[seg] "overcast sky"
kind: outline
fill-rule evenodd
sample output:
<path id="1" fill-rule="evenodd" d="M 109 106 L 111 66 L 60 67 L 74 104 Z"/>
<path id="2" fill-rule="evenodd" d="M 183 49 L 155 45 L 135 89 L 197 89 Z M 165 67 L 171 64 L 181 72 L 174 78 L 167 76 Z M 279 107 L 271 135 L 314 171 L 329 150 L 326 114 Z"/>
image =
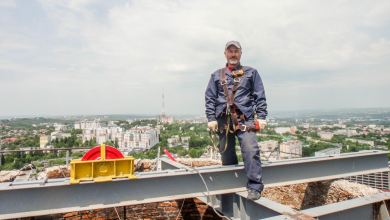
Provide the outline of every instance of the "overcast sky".
<path id="1" fill-rule="evenodd" d="M 64 115 L 87 114 L 161 114 L 161 92 L 165 88 L 165 105 L 167 114 L 204 114 L 204 93 L 212 72 L 224 66 L 226 61 L 223 54 L 225 43 L 231 40 L 238 40 L 243 48 L 241 64 L 257 68 L 264 83 L 269 111 L 314 109 L 390 107 L 390 0 L 360 1 L 353 0 L 333 1 L 299 0 L 251 1 L 143 0 L 136 1 L 52 0 L 26 1 L 0 0 L 0 115 Z"/>

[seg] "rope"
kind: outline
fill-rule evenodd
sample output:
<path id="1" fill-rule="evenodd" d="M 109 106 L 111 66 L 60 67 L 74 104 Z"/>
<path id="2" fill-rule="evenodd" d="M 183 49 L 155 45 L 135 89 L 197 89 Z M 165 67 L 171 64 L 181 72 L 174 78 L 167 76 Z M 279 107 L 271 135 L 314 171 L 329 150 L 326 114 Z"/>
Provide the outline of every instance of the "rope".
<path id="1" fill-rule="evenodd" d="M 226 130 L 226 135 L 222 140 L 222 141 L 225 140 L 225 147 L 223 151 L 221 152 L 219 150 L 216 146 L 214 140 L 216 137 L 217 136 L 215 131 L 211 131 L 210 129 L 209 133 L 209 136 L 212 143 L 213 147 L 215 150 L 217 152 L 222 154 L 222 153 L 226 151 L 227 147 L 227 142 L 228 144 L 227 140 L 228 134 L 229 125 Z M 218 145 L 220 145 L 219 143 Z"/>
<path id="2" fill-rule="evenodd" d="M 182 205 L 176 218 L 176 220 L 177 220 L 179 216 L 184 205 L 185 200 L 184 198 Z"/>
<path id="3" fill-rule="evenodd" d="M 196 168 L 191 168 L 194 170 L 198 173 L 201 178 L 206 189 L 208 193 L 208 196 L 211 204 L 212 199 L 211 201 L 211 196 L 209 190 L 205 181 L 201 174 Z M 220 217 L 222 218 L 226 218 L 230 220 L 230 218 L 229 217 L 220 215 L 216 209 L 214 208 L 212 204 L 209 205 L 213 208 L 213 209 L 216 214 Z"/>
<path id="4" fill-rule="evenodd" d="M 117 210 L 115 206 L 114 208 L 115 210 L 119 219 L 120 220 L 121 220 L 121 219 Z"/>

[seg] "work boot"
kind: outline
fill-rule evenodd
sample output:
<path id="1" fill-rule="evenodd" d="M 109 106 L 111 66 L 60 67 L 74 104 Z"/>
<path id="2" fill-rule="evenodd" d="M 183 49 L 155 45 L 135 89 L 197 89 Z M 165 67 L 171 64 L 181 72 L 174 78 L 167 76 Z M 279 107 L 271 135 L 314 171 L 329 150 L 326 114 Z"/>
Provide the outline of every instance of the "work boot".
<path id="1" fill-rule="evenodd" d="M 260 199 L 261 195 L 261 192 L 251 188 L 247 188 L 248 192 L 248 194 L 247 199 L 252 200 L 252 201 Z"/>

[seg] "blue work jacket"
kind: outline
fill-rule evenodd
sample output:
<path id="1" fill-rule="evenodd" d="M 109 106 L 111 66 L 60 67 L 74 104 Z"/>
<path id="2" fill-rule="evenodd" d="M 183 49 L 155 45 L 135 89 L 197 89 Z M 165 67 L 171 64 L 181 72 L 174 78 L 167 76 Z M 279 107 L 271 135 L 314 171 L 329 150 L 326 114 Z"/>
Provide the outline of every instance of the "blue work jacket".
<path id="1" fill-rule="evenodd" d="M 258 119 L 265 119 L 267 115 L 267 107 L 264 89 L 262 81 L 257 70 L 251 67 L 245 66 L 243 74 L 234 98 L 234 103 L 247 118 L 253 115 L 256 109 Z M 226 106 L 226 100 L 221 83 L 221 70 L 219 69 L 212 74 L 205 93 L 205 97 L 206 115 L 209 121 L 216 121 L 216 117 L 219 116 Z M 234 82 L 234 78 L 227 67 L 225 73 L 228 87 L 230 95 Z M 241 69 L 240 65 L 232 70 Z"/>

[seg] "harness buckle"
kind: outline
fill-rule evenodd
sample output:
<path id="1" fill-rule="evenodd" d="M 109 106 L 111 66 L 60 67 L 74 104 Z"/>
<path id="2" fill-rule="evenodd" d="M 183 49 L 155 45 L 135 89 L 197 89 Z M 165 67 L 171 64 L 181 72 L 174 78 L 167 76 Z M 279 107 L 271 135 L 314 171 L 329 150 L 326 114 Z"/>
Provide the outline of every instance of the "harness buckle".
<path id="1" fill-rule="evenodd" d="M 222 81 L 221 84 L 222 86 L 227 84 L 226 80 L 224 83 Z"/>
<path id="2" fill-rule="evenodd" d="M 242 78 L 237 78 L 239 77 L 235 78 L 234 77 L 234 82 L 238 82 L 239 83 L 241 79 Z"/>
<path id="3" fill-rule="evenodd" d="M 242 125 L 244 128 L 243 132 L 244 131 L 246 131 L 247 130 L 247 126 L 246 125 Z"/>

